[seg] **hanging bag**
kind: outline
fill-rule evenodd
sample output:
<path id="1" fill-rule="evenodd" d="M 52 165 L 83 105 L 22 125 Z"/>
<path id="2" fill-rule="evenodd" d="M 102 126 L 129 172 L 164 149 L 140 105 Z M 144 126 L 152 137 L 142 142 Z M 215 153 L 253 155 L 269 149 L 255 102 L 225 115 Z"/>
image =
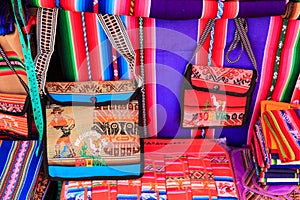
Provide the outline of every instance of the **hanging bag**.
<path id="1" fill-rule="evenodd" d="M 237 29 L 235 33 L 235 38 L 226 55 L 227 60 L 232 63 L 237 61 L 240 56 L 233 62 L 228 59 L 228 54 L 236 47 L 239 40 L 241 41 L 242 48 L 246 48 L 248 54 L 255 69 L 245 69 L 229 67 L 200 66 L 192 64 L 193 59 L 214 26 L 215 19 L 210 19 L 207 24 L 204 31 L 201 36 L 193 55 L 186 67 L 185 78 L 182 84 L 181 93 L 181 100 L 182 104 L 181 109 L 181 126 L 185 128 L 199 128 L 222 127 L 234 127 L 243 126 L 247 119 L 253 91 L 255 87 L 257 76 L 257 69 L 256 62 L 247 35 L 245 28 L 246 20 L 241 18 L 234 19 Z"/>
<path id="2" fill-rule="evenodd" d="M 135 53 L 120 17 L 111 15 L 96 15 L 109 39 L 118 52 L 126 59 L 130 67 L 134 80 L 101 81 L 63 82 L 46 82 L 45 86 L 46 102 L 46 108 L 45 112 L 46 120 L 46 129 L 44 137 L 44 151 L 46 171 L 51 179 L 113 179 L 134 178 L 141 177 L 143 170 L 143 158 L 142 156 L 143 148 L 141 140 L 143 133 L 144 120 L 142 118 L 142 106 L 141 99 L 143 91 L 143 81 L 140 76 L 136 75 L 135 68 Z M 44 23 L 43 17 L 51 16 L 55 18 L 56 13 L 48 10 L 39 9 L 38 16 L 42 28 Z M 48 66 L 38 63 L 39 69 L 44 69 Z M 47 31 L 40 29 L 38 29 L 46 34 Z M 53 42 L 48 44 L 53 47 Z M 43 38 L 42 34 L 39 38 Z M 53 25 L 51 31 L 53 31 Z"/>
<path id="3" fill-rule="evenodd" d="M 7 52 L 4 51 L 0 44 L 0 82 L 7 87 L 1 87 L 0 96 L 0 138 L 17 139 L 22 139 L 37 138 L 36 130 L 33 121 L 32 113 L 29 95 L 29 90 L 27 84 L 27 76 L 24 64 L 20 58 L 13 51 Z"/>

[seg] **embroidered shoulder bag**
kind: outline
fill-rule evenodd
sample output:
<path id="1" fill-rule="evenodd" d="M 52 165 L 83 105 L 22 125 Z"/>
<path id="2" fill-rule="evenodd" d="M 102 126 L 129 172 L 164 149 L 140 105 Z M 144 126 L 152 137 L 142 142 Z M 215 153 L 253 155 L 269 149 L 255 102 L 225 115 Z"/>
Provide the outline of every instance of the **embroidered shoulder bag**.
<path id="1" fill-rule="evenodd" d="M 145 123 L 142 119 L 142 109 L 141 96 L 143 92 L 143 79 L 135 73 L 135 53 L 131 44 L 125 28 L 121 21 L 120 17 L 112 15 L 96 15 L 112 44 L 121 55 L 126 59 L 129 64 L 134 80 L 102 81 L 62 82 L 46 82 L 45 87 L 45 91 L 47 98 L 45 114 L 46 118 L 46 127 L 44 145 L 45 167 L 47 174 L 53 179 L 113 179 L 134 178 L 141 177 L 143 170 L 143 159 L 142 155 L 143 149 L 141 139 Z M 43 17 L 53 20 L 57 15 L 57 10 L 43 9 L 39 8 L 38 15 L 39 22 L 38 26 L 46 28 L 38 28 L 40 32 L 40 42 L 45 34 L 55 35 L 55 30 L 53 25 L 48 26 Z M 43 74 L 46 70 L 47 64 L 38 61 L 39 68 L 44 70 Z M 48 41 L 49 49 L 53 49 L 53 42 Z M 39 48 L 45 48 L 41 42 Z M 42 53 L 38 56 L 43 57 Z M 50 24 L 56 24 L 55 21 Z"/>
<path id="2" fill-rule="evenodd" d="M 208 22 L 191 59 L 187 65 L 185 74 L 185 78 L 182 84 L 181 95 L 181 100 L 182 104 L 181 109 L 182 113 L 181 122 L 181 126 L 185 128 L 229 127 L 243 126 L 247 119 L 253 91 L 255 87 L 257 76 L 257 70 L 255 58 L 250 45 L 245 28 L 246 20 L 241 18 L 234 19 L 237 28 L 235 35 L 235 42 L 238 37 L 241 41 L 242 47 L 245 48 L 255 69 L 245 69 L 229 67 L 200 66 L 191 64 L 193 59 L 209 34 L 214 25 L 215 19 L 210 19 Z M 236 47 L 237 43 L 233 42 L 229 49 L 229 52 Z M 228 60 L 228 51 L 226 57 Z"/>
<path id="3" fill-rule="evenodd" d="M 20 58 L 18 57 L 16 53 L 12 51 L 8 52 L 4 51 L 0 44 L 0 81 L 3 86 L 0 90 L 0 138 L 17 139 L 27 139 L 36 137 L 37 135 L 33 120 L 31 107 L 29 95 L 29 90 L 27 84 L 27 76 L 24 64 Z"/>

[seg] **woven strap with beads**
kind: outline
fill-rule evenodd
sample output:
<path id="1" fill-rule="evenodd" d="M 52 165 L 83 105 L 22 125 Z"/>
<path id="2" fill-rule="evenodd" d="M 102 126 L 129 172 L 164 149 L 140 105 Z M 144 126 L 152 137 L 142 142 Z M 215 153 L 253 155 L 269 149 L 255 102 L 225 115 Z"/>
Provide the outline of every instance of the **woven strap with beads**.
<path id="1" fill-rule="evenodd" d="M 37 77 L 38 84 L 40 93 L 44 92 L 46 77 L 50 60 L 54 50 L 54 45 L 56 33 L 56 28 L 51 28 L 56 26 L 57 23 L 58 9 L 56 9 L 38 8 L 37 17 L 37 55 L 35 59 L 35 62 Z"/>

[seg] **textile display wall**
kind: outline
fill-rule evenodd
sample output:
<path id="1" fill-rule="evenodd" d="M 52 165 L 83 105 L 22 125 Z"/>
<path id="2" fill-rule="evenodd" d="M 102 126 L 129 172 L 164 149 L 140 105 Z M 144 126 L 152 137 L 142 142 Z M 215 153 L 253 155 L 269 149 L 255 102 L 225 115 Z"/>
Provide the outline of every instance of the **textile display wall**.
<path id="1" fill-rule="evenodd" d="M 207 18 L 195 19 L 186 19 L 176 20 L 153 18 L 143 18 L 142 24 L 139 17 L 121 16 L 126 27 L 134 48 L 137 54 L 137 63 L 140 55 L 139 42 L 144 42 L 143 55 L 145 64 L 146 98 L 148 117 L 148 127 L 149 135 L 165 138 L 176 137 L 197 137 L 202 134 L 203 130 L 180 129 L 180 86 L 182 82 L 185 67 L 207 22 Z M 240 128 L 208 129 L 204 131 L 219 137 L 227 137 L 229 144 L 239 146 L 247 143 L 248 139 L 255 121 L 259 115 L 259 102 L 272 94 L 270 98 L 280 101 L 289 101 L 299 73 L 299 60 L 294 57 L 299 52 L 300 22 L 296 20 L 283 20 L 280 16 L 247 18 L 248 28 L 248 34 L 258 66 L 258 79 L 253 96 L 250 109 L 250 117 L 244 127 Z M 90 56 L 89 60 L 85 55 L 85 45 L 83 37 L 83 31 L 82 18 L 80 12 L 60 11 L 58 33 L 58 52 L 68 58 L 62 61 L 65 68 L 74 70 L 61 70 L 69 73 L 64 76 L 69 80 L 85 80 L 87 76 L 87 60 L 91 63 L 93 79 L 98 80 L 110 80 L 114 77 L 113 58 L 118 57 L 118 76 L 124 79 L 130 78 L 126 61 L 119 56 L 107 41 L 105 35 L 94 14 L 88 13 L 84 14 L 86 32 L 88 36 L 87 44 Z M 232 19 L 221 19 L 216 21 L 215 34 L 215 39 L 212 58 L 215 66 L 239 67 L 249 69 L 253 68 L 245 51 L 242 52 L 241 60 L 234 64 L 228 63 L 225 58 L 229 45 L 233 42 L 235 26 Z M 204 48 L 196 56 L 196 64 L 207 64 L 207 53 L 209 46 L 209 40 L 205 40 Z M 234 59 L 241 52 L 239 48 L 231 52 Z M 282 30 L 286 30 L 285 37 L 280 37 Z M 142 29 L 143 39 L 139 38 L 139 34 Z M 278 56 L 278 46 L 281 46 L 281 51 Z M 269 88 L 273 88 L 272 93 Z M 101 71 L 97 71 L 100 67 Z"/>
<path id="2" fill-rule="evenodd" d="M 0 161 L 0 199 L 56 199 L 99 199 L 272 199 L 297 199 L 300 193 L 300 139 L 299 135 L 300 113 L 300 0 L 80 0 L 2 0 L 0 9 Z M 13 91 L 15 79 L 21 87 L 21 93 Z M 101 175 L 90 174 L 93 170 Z M 59 175 L 52 169 L 59 169 Z M 114 173 L 114 168 L 121 169 Z"/>
<path id="3" fill-rule="evenodd" d="M 175 0 L 171 1 L 165 0 L 137 0 L 133 1 L 129 0 L 111 0 L 105 1 L 83 0 L 74 0 L 70 1 L 66 0 L 30 0 L 31 4 L 35 6 L 42 7 L 53 8 L 55 7 L 73 11 L 86 12 L 103 13 L 121 15 L 131 15 L 139 17 L 145 17 L 167 19 L 181 19 L 214 18 L 218 7 L 217 1 L 211 0 L 185 0 L 187 1 Z M 225 1 L 223 17 L 227 18 L 242 17 L 252 17 L 273 16 L 280 15 L 284 12 L 286 1 L 284 0 L 263 0 L 259 1 L 245 0 L 238 0 L 234 1 Z"/>

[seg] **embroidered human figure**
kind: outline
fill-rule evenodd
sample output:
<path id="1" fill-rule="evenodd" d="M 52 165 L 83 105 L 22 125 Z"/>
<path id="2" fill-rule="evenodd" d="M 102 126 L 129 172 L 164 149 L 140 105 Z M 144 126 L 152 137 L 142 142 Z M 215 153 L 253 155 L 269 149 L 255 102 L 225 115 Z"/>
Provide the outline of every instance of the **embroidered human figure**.
<path id="1" fill-rule="evenodd" d="M 220 107 L 222 107 L 222 111 L 226 110 L 225 109 L 226 102 L 224 101 L 219 100 L 218 102 L 215 95 L 212 95 L 211 98 L 213 102 L 213 104 L 216 108 L 217 111 Z"/>
<path id="2" fill-rule="evenodd" d="M 68 149 L 70 153 L 68 156 L 69 157 L 75 157 L 76 155 L 70 140 L 71 131 L 75 126 L 75 121 L 73 118 L 66 115 L 62 115 L 62 113 L 64 110 L 58 107 L 54 107 L 51 113 L 53 117 L 51 121 L 48 125 L 49 126 L 62 131 L 62 135 L 56 140 L 55 149 L 55 154 L 54 158 L 58 158 L 61 157 L 61 151 L 60 153 L 61 148 L 60 146 L 63 142 Z"/>

